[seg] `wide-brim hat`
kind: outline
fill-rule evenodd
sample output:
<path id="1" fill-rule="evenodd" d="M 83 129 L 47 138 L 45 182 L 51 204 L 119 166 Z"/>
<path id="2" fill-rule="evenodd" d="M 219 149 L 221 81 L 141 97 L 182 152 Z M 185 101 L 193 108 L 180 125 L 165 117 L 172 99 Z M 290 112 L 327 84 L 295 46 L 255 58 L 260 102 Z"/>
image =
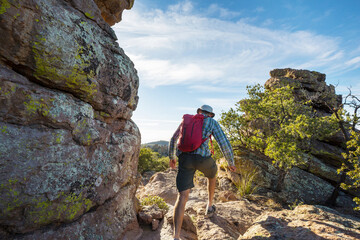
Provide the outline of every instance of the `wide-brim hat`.
<path id="1" fill-rule="evenodd" d="M 213 108 L 211 106 L 207 105 L 202 105 L 201 107 L 197 109 L 197 113 L 199 113 L 200 110 L 205 111 L 203 112 L 209 113 L 211 117 L 214 117 L 215 115 L 215 113 L 213 113 Z"/>

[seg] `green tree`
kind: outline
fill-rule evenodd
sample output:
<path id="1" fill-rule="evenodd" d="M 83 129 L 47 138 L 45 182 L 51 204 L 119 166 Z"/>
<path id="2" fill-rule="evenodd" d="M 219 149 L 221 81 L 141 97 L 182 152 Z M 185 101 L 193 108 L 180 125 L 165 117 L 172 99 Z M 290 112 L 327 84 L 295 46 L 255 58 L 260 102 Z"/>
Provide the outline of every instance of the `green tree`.
<path id="1" fill-rule="evenodd" d="M 359 122 L 358 111 L 360 108 L 360 99 L 356 96 L 352 94 L 351 89 L 349 89 L 349 93 L 344 99 L 344 103 L 336 108 L 328 107 L 333 113 L 336 118 L 339 129 L 342 132 L 346 142 L 346 150 L 343 154 L 343 162 L 341 168 L 338 169 L 338 173 L 342 175 L 329 201 L 334 203 L 338 195 L 338 191 L 340 187 L 346 190 L 353 188 L 358 188 L 360 185 L 360 135 L 357 129 Z M 358 204 L 357 210 L 360 210 L 360 199 L 355 196 L 354 201 Z M 346 177 L 347 176 L 351 179 L 351 183 L 345 183 Z"/>
<path id="2" fill-rule="evenodd" d="M 264 89 L 261 85 L 256 85 L 252 87 L 247 86 L 249 98 L 240 101 L 236 104 L 236 108 L 222 114 L 220 122 L 224 127 L 225 131 L 233 145 L 238 146 L 244 146 L 251 149 L 258 150 L 262 152 L 273 160 L 273 164 L 281 169 L 287 170 L 293 167 L 304 163 L 304 154 L 310 150 L 312 140 L 323 138 L 333 133 L 337 127 L 335 118 L 332 116 L 318 116 L 315 110 L 311 106 L 311 102 L 299 99 L 295 99 L 293 94 L 294 88 L 290 86 L 285 86 L 273 89 Z"/>
<path id="3" fill-rule="evenodd" d="M 344 189 L 355 188 L 359 187 L 360 183 L 360 139 L 359 132 L 356 128 L 359 124 L 358 110 L 360 109 L 360 99 L 350 92 L 344 99 L 344 103 L 336 106 L 334 99 L 330 99 L 330 103 L 326 103 L 328 108 L 332 112 L 332 116 L 321 116 L 311 107 L 311 97 L 306 96 L 302 99 L 310 99 L 309 101 L 305 101 L 298 98 L 294 97 L 294 88 L 290 86 L 284 86 L 273 89 L 265 89 L 259 85 L 251 87 L 247 87 L 249 98 L 240 101 L 236 104 L 236 108 L 222 114 L 220 122 L 224 127 L 227 134 L 234 145 L 261 151 L 266 155 L 273 159 L 273 163 L 276 167 L 286 170 L 303 163 L 304 155 L 309 152 L 312 141 L 316 139 L 323 140 L 339 131 L 342 131 L 346 144 L 342 161 L 342 166 L 338 171 L 341 175 L 340 179 L 327 203 L 333 206 L 339 193 L 340 186 Z M 345 183 L 347 175 L 352 181 Z M 360 198 L 353 199 L 360 205 Z M 283 180 L 280 175 L 279 181 Z"/>
<path id="4" fill-rule="evenodd" d="M 337 171 L 340 173 L 345 174 L 350 177 L 353 181 L 351 184 L 347 184 L 342 182 L 340 183 L 342 188 L 346 190 L 347 190 L 351 188 L 359 188 L 360 184 L 360 160 L 359 162 L 360 156 L 360 136 L 359 132 L 352 130 L 351 129 L 349 139 L 347 142 L 347 151 L 343 155 L 350 165 L 350 167 L 349 168 L 348 164 L 343 164 L 341 168 Z M 358 206 L 355 210 L 360 210 L 360 198 L 356 197 L 354 199 Z"/>
<path id="5" fill-rule="evenodd" d="M 139 160 L 138 166 L 138 170 L 141 174 L 145 172 L 146 171 L 155 171 L 157 172 L 166 170 L 169 166 L 169 158 L 167 157 L 161 157 L 160 158 L 159 153 L 155 152 L 150 148 L 145 147 L 140 149 Z"/>

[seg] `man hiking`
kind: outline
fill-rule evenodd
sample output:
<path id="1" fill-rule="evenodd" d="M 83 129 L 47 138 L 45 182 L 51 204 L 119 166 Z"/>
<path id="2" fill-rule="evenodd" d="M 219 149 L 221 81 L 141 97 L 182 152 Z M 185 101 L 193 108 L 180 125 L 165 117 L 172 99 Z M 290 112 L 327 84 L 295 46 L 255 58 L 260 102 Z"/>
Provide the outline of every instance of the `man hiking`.
<path id="1" fill-rule="evenodd" d="M 232 148 L 229 142 L 217 121 L 213 119 L 215 115 L 212 108 L 208 105 L 202 105 L 197 111 L 197 115 L 184 115 L 183 121 L 173 135 L 169 144 L 169 149 L 170 167 L 174 169 L 176 165 L 175 151 L 179 161 L 178 171 L 176 179 L 176 185 L 179 192 L 177 200 L 175 205 L 173 218 L 174 220 L 174 240 L 179 239 L 186 204 L 190 191 L 194 186 L 193 179 L 196 169 L 200 171 L 208 178 L 208 201 L 205 214 L 210 217 L 216 210 L 213 200 L 215 191 L 217 167 L 216 163 L 212 157 L 208 146 L 210 135 L 214 136 L 221 150 L 227 161 L 231 171 L 235 171 L 234 158 Z M 196 137 L 197 128 L 200 129 L 200 143 L 190 144 Z M 200 128 L 198 126 L 200 122 Z M 199 140 L 195 140 L 197 143 Z"/>

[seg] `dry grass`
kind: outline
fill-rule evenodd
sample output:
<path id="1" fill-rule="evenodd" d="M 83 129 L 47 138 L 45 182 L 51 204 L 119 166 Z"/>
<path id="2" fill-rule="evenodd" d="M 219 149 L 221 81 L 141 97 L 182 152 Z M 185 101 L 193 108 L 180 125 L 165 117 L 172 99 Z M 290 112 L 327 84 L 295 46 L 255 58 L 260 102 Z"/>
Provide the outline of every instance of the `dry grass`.
<path id="1" fill-rule="evenodd" d="M 256 182 L 259 172 L 258 168 L 253 166 L 249 161 L 243 161 L 238 164 L 237 165 L 238 172 L 240 176 L 238 180 L 234 183 L 238 191 L 238 194 L 242 197 L 253 194 L 256 190 L 258 186 Z"/>

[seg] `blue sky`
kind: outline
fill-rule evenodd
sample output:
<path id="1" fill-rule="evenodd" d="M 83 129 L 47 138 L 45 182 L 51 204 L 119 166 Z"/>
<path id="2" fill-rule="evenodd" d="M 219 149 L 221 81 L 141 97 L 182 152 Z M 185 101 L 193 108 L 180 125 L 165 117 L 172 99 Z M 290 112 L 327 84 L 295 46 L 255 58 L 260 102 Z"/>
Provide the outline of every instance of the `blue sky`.
<path id="1" fill-rule="evenodd" d="M 261 0 L 206 0 L 160 0 L 156 1 L 144 0 L 135 0 L 134 7 L 129 11 L 124 11 L 122 21 L 113 26 L 120 46 L 135 64 L 140 80 L 138 109 L 132 115 L 142 134 L 142 143 L 160 140 L 169 140 L 185 113 L 194 113 L 199 106 L 206 104 L 213 106 L 217 118 L 240 100 L 246 97 L 246 85 L 263 84 L 269 77 L 269 72 L 276 68 L 291 68 L 312 70 L 327 74 L 327 84 L 335 85 L 337 94 L 346 94 L 350 86 L 354 94 L 360 93 L 360 1 L 356 0 Z"/>

